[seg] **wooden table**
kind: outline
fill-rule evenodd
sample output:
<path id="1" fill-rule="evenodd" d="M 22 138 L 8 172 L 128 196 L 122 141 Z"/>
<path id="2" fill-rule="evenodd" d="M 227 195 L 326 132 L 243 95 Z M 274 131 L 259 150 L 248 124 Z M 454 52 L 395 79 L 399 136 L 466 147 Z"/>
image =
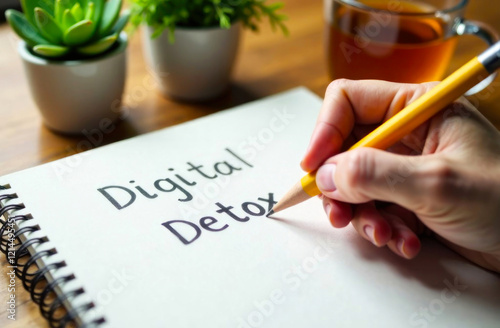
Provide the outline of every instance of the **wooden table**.
<path id="1" fill-rule="evenodd" d="M 139 35 L 134 35 L 129 48 L 128 77 L 124 99 L 124 104 L 129 112 L 128 118 L 119 124 L 115 132 L 105 136 L 103 145 L 183 122 L 286 90 L 296 86 L 304 85 L 322 97 L 329 82 L 324 62 L 322 1 L 284 0 L 289 18 L 290 37 L 286 38 L 278 33 L 273 33 L 264 25 L 260 34 L 245 32 L 230 91 L 218 100 L 200 104 L 179 103 L 162 97 L 157 90 L 151 89 L 145 81 L 151 78 L 144 64 Z M 0 29 L 0 175 L 6 174 L 78 153 L 78 145 L 85 137 L 72 137 L 55 134 L 43 126 L 38 110 L 30 96 L 20 59 L 16 51 L 17 38 L 4 23 Z M 0 321 L 0 327 L 47 327 L 47 323 L 41 316 L 37 306 L 31 301 L 27 292 L 22 290 L 21 283 L 17 283 L 17 322 L 7 320 L 6 307 L 8 279 L 5 268 L 0 275 Z M 500 127 L 500 83 L 498 79 L 489 89 L 471 98 L 472 102 L 498 127 Z M 471 0 L 466 16 L 489 24 L 500 32 L 500 18 L 490 0 Z M 484 44 L 472 37 L 463 37 L 460 41 L 454 58 L 449 70 L 457 68 L 485 48 Z M 0 266 L 5 267 L 6 263 L 2 256 Z"/>

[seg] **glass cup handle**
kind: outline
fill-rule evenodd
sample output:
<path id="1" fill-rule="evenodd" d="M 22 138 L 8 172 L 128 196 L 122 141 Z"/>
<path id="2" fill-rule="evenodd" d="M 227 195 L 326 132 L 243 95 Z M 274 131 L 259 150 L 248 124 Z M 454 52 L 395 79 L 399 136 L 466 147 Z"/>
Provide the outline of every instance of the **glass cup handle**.
<path id="1" fill-rule="evenodd" d="M 480 37 L 484 41 L 490 46 L 500 40 L 498 33 L 490 26 L 481 22 L 463 19 L 454 26 L 454 30 L 457 35 L 474 35 Z M 483 90 L 491 84 L 497 76 L 497 71 L 487 78 L 479 83 L 468 91 L 465 95 L 468 96 L 475 94 Z"/>

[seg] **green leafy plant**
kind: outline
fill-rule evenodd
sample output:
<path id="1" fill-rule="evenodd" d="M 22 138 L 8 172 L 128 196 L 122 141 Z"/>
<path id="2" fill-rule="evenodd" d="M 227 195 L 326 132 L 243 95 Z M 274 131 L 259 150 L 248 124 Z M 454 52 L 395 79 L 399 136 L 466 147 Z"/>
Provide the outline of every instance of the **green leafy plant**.
<path id="1" fill-rule="evenodd" d="M 12 9 L 6 11 L 6 18 L 12 28 L 27 44 L 35 53 L 43 57 L 58 58 L 68 58 L 99 55 L 105 52 L 113 46 L 118 38 L 119 34 L 128 22 L 130 14 L 126 13 L 120 16 L 122 0 L 20 0 L 24 14 Z"/>
<path id="2" fill-rule="evenodd" d="M 254 31 L 258 31 L 258 25 L 262 17 L 267 17 L 274 31 L 277 27 L 287 36 L 288 31 L 284 23 L 286 16 L 277 12 L 283 7 L 283 3 L 266 4 L 267 0 L 129 0 L 132 4 L 132 15 L 131 20 L 132 26 L 137 27 L 143 22 L 154 28 L 153 38 L 158 37 L 166 28 L 169 32 L 170 41 L 174 42 L 174 32 L 176 27 L 212 27 L 219 26 L 226 29 L 230 28 L 232 23 L 239 21 L 246 27 Z"/>

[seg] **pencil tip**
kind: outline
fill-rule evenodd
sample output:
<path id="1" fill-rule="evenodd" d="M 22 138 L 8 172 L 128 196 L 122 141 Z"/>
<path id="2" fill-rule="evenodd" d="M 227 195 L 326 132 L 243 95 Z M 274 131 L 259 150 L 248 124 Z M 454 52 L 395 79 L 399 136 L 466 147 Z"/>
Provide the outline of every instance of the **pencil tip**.
<path id="1" fill-rule="evenodd" d="M 311 198 L 303 189 L 300 183 L 290 189 L 283 197 L 272 209 L 273 213 L 276 213 L 295 205 L 308 199 Z"/>
<path id="2" fill-rule="evenodd" d="M 274 211 L 274 207 L 273 210 L 272 208 L 266 216 L 266 217 L 270 218 L 269 217 L 275 213 Z"/>

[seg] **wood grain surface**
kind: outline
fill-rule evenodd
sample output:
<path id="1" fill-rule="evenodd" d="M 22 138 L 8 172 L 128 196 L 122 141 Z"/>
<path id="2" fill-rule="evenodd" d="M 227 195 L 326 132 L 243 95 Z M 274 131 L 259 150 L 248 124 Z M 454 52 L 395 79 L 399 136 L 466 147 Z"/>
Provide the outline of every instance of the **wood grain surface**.
<path id="1" fill-rule="evenodd" d="M 230 90 L 219 99 L 206 103 L 181 103 L 164 98 L 151 84 L 151 76 L 144 63 L 139 33 L 133 36 L 128 53 L 128 74 L 124 102 L 127 113 L 125 121 L 119 123 L 113 132 L 105 135 L 103 140 L 95 146 L 100 146 L 187 121 L 298 86 L 305 86 L 322 97 L 329 81 L 326 71 L 323 42 L 323 5 L 321 1 L 284 0 L 286 13 L 289 17 L 288 25 L 291 33 L 287 38 L 278 33 L 272 33 L 266 23 L 259 34 L 245 31 Z M 67 136 L 54 133 L 44 126 L 38 111 L 30 95 L 17 49 L 18 39 L 6 24 L 0 24 L 0 176 L 71 155 L 87 149 L 84 136 Z M 8 280 L 5 257 L 1 257 L 0 265 L 0 327 L 48 327 L 36 305 L 30 301 L 29 294 L 23 289 L 20 280 L 16 284 L 17 312 L 16 321 L 7 320 L 6 302 L 10 294 L 7 290 Z M 491 87 L 478 95 L 472 96 L 471 100 L 496 126 L 500 128 L 500 83 L 497 79 Z M 465 17 L 485 22 L 500 32 L 500 14 L 492 0 L 471 0 Z M 455 70 L 486 47 L 482 42 L 473 37 L 467 36 L 461 38 L 449 70 Z"/>

